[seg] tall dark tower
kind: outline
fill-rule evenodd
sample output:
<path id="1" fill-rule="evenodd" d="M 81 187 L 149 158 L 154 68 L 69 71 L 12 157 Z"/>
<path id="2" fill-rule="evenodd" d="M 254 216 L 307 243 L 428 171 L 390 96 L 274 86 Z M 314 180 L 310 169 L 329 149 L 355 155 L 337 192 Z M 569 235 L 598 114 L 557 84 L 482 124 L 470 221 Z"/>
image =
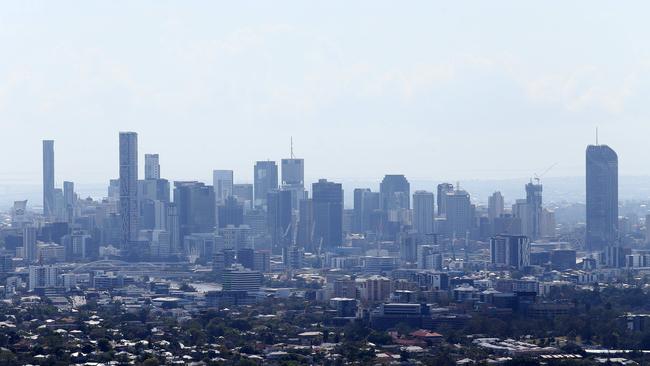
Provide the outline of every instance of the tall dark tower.
<path id="1" fill-rule="evenodd" d="M 328 182 L 326 179 L 321 179 L 316 183 L 312 183 L 312 192 L 313 196 L 312 203 L 313 207 L 314 235 L 315 244 L 318 248 L 321 243 L 323 248 L 334 248 L 342 245 L 343 233 L 342 227 L 343 221 L 343 192 L 341 183 Z"/>
<path id="2" fill-rule="evenodd" d="M 138 163 L 137 140 L 137 133 L 133 132 L 120 132 L 119 137 L 119 169 L 120 199 L 119 204 L 122 223 L 122 249 L 128 249 L 128 244 L 137 240 L 138 222 L 138 202 L 137 198 L 138 178 Z"/>
<path id="3" fill-rule="evenodd" d="M 593 251 L 601 250 L 616 243 L 617 237 L 618 211 L 618 160 L 616 152 L 606 145 L 588 145 L 586 152 L 586 236 L 585 241 L 587 249 Z"/>
<path id="4" fill-rule="evenodd" d="M 43 158 L 43 213 L 45 217 L 51 219 L 54 215 L 55 208 L 54 210 L 55 201 L 54 196 L 55 192 L 54 183 L 54 140 L 42 140 Z"/>
<path id="5" fill-rule="evenodd" d="M 530 183 L 526 184 L 525 188 L 526 192 L 526 200 L 528 213 L 527 218 L 529 222 L 527 226 L 529 233 L 529 239 L 535 240 L 541 237 L 541 227 L 542 205 L 542 185 L 538 182 L 536 184 L 531 181 Z"/>

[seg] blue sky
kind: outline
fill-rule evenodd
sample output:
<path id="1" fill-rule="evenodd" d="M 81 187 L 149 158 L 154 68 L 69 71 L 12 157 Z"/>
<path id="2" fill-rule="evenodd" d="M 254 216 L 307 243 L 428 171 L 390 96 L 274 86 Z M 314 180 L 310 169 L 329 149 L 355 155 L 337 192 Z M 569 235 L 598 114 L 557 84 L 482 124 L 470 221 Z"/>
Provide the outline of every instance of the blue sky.
<path id="1" fill-rule="evenodd" d="M 212 169 L 235 169 L 235 181 L 251 181 L 253 161 L 287 157 L 292 135 L 297 155 L 305 158 L 308 182 L 319 177 L 353 180 L 379 180 L 385 173 L 403 173 L 412 179 L 455 180 L 528 177 L 558 162 L 548 176 L 583 176 L 585 146 L 594 140 L 594 128 L 599 125 L 601 140 L 619 152 L 621 175 L 650 175 L 647 153 L 650 130 L 650 52 L 647 2 L 554 1 L 534 2 L 512 1 L 319 1 L 85 1 L 39 2 L 19 1 L 0 4 L 0 132 L 1 180 L 9 183 L 41 181 L 40 139 L 55 138 L 57 185 L 63 180 L 100 183 L 117 176 L 118 130 L 139 132 L 141 162 L 145 153 L 161 153 L 162 174 L 171 179 L 210 179 Z"/>

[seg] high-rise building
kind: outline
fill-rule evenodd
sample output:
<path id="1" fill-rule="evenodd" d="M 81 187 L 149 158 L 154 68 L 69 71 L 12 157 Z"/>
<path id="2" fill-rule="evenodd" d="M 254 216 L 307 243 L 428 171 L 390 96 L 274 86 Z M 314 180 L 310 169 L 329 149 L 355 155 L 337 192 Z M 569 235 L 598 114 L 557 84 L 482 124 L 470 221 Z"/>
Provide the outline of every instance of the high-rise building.
<path id="1" fill-rule="evenodd" d="M 446 213 L 446 203 L 447 193 L 450 193 L 454 191 L 453 185 L 449 183 L 442 183 L 437 185 L 437 216 L 444 216 Z"/>
<path id="2" fill-rule="evenodd" d="M 500 191 L 496 191 L 490 196 L 488 200 L 488 217 L 490 222 L 493 223 L 495 219 L 501 216 L 504 212 L 504 200 L 503 196 Z"/>
<path id="3" fill-rule="evenodd" d="M 215 198 L 218 203 L 222 203 L 229 197 L 233 195 L 233 170 L 213 170 L 213 185 L 215 193 Z"/>
<path id="4" fill-rule="evenodd" d="M 413 195 L 413 227 L 419 234 L 424 235 L 433 234 L 434 206 L 434 193 L 422 190 L 418 190 Z"/>
<path id="5" fill-rule="evenodd" d="M 233 184 L 233 196 L 236 197 L 239 202 L 243 204 L 246 209 L 251 209 L 254 201 L 253 184 L 244 183 L 242 184 Z"/>
<path id="6" fill-rule="evenodd" d="M 65 216 L 67 222 L 72 223 L 74 216 L 74 211 L 75 203 L 76 199 L 74 191 L 74 183 L 69 181 L 64 181 L 63 184 L 64 206 Z"/>
<path id="7" fill-rule="evenodd" d="M 268 192 L 272 190 L 278 189 L 278 171 L 276 163 L 273 161 L 257 161 L 254 167 L 254 194 L 255 206 L 265 206 Z"/>
<path id="8" fill-rule="evenodd" d="M 313 242 L 314 223 L 313 218 L 313 200 L 306 198 L 299 201 L 299 208 L 297 228 L 297 240 L 296 244 L 300 247 L 304 248 L 309 251 L 314 251 Z"/>
<path id="9" fill-rule="evenodd" d="M 155 180 L 160 179 L 160 173 L 159 154 L 145 154 L 145 180 Z"/>
<path id="10" fill-rule="evenodd" d="M 466 191 L 457 189 L 451 192 L 446 192 L 445 205 L 446 224 L 448 236 L 464 237 L 470 231 L 472 224 L 472 216 L 473 212 L 469 194 Z"/>
<path id="11" fill-rule="evenodd" d="M 371 224 L 373 213 L 380 209 L 380 196 L 379 192 L 373 192 L 368 188 L 358 188 L 354 190 L 354 212 L 353 231 L 359 233 L 363 233 L 377 228 L 373 228 Z"/>
<path id="12" fill-rule="evenodd" d="M 616 152 L 607 145 L 588 145 L 586 152 L 586 234 L 585 243 L 588 250 L 594 251 L 601 250 L 608 246 L 613 245 L 617 242 L 618 204 L 618 158 Z"/>
<path id="13" fill-rule="evenodd" d="M 218 216 L 218 228 L 224 228 L 230 225 L 237 227 L 243 224 L 244 220 L 244 211 L 243 204 L 238 201 L 235 197 L 231 196 L 226 198 L 222 205 L 217 206 Z"/>
<path id="14" fill-rule="evenodd" d="M 271 239 L 272 247 L 276 253 L 281 254 L 283 249 L 288 247 L 292 242 L 293 235 L 292 214 L 292 200 L 291 191 L 283 190 L 272 190 L 267 195 L 267 226 Z"/>
<path id="15" fill-rule="evenodd" d="M 404 175 L 386 175 L 380 184 L 381 206 L 382 210 L 387 210 L 410 209 L 410 184 Z"/>
<path id="16" fill-rule="evenodd" d="M 178 211 L 179 233 L 179 239 L 183 243 L 185 236 L 196 233 L 213 233 L 215 229 L 215 208 L 214 191 L 212 186 L 207 186 L 203 183 L 192 181 L 174 182 L 174 183 L 174 202 Z"/>
<path id="17" fill-rule="evenodd" d="M 48 219 L 52 219 L 55 213 L 54 182 L 54 140 L 42 140 L 43 156 L 43 214 Z"/>
<path id="18" fill-rule="evenodd" d="M 542 206 L 542 185 L 531 182 L 525 185 L 526 193 L 526 199 L 528 212 L 527 216 L 529 221 L 528 225 L 529 231 L 526 235 L 533 240 L 537 239 L 541 237 Z"/>
<path id="19" fill-rule="evenodd" d="M 129 243 L 137 240 L 138 232 L 138 214 L 139 210 L 137 197 L 138 183 L 138 162 L 137 139 L 137 133 L 133 132 L 120 132 L 119 137 L 119 169 L 120 199 L 119 204 L 122 223 L 122 249 L 127 249 Z"/>
<path id="20" fill-rule="evenodd" d="M 304 159 L 290 158 L 290 159 L 281 159 L 281 181 L 282 189 L 291 192 L 292 204 L 292 210 L 298 210 L 299 201 L 304 198 L 305 193 L 304 184 Z"/>
<path id="21" fill-rule="evenodd" d="M 23 246 L 25 257 L 29 262 L 33 262 L 37 260 L 37 247 L 36 228 L 31 226 L 23 227 Z"/>
<path id="22" fill-rule="evenodd" d="M 314 245 L 318 247 L 322 243 L 322 248 L 333 248 L 342 245 L 343 233 L 342 229 L 343 223 L 343 189 L 340 183 L 329 182 L 325 179 L 321 179 L 316 183 L 312 183 L 312 192 L 313 196 L 312 200 L 314 225 Z"/>
<path id="23" fill-rule="evenodd" d="M 507 266 L 517 269 L 521 269 L 529 265 L 530 265 L 530 244 L 528 238 L 524 236 L 498 235 L 490 239 L 490 249 L 491 263 L 496 265 Z"/>

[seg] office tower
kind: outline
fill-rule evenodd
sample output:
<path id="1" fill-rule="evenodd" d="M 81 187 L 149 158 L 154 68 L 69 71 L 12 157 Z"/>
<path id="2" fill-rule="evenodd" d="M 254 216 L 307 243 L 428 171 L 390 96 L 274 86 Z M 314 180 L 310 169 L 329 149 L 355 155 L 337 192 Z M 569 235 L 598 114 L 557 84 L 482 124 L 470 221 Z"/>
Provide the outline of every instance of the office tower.
<path id="1" fill-rule="evenodd" d="M 500 191 L 496 191 L 490 196 L 488 200 L 488 217 L 491 223 L 494 222 L 495 218 L 500 217 L 504 212 L 504 200 L 503 196 Z"/>
<path id="2" fill-rule="evenodd" d="M 529 230 L 528 237 L 533 240 L 537 239 L 541 237 L 542 204 L 542 185 L 538 183 L 536 184 L 532 182 L 525 185 L 526 193 L 526 198 L 528 213 L 527 215 L 529 222 L 527 226 Z"/>
<path id="3" fill-rule="evenodd" d="M 447 193 L 450 193 L 454 191 L 453 185 L 449 183 L 442 183 L 437 185 L 437 216 L 444 216 L 446 212 L 446 198 Z"/>
<path id="4" fill-rule="evenodd" d="M 447 234 L 458 238 L 463 237 L 470 231 L 472 224 L 472 216 L 473 212 L 469 194 L 463 190 L 456 189 L 456 190 L 446 193 L 445 204 L 445 212 L 446 218 Z"/>
<path id="5" fill-rule="evenodd" d="M 292 196 L 291 191 L 283 190 L 272 190 L 267 195 L 267 226 L 271 239 L 272 247 L 276 253 L 281 254 L 283 249 L 289 247 L 293 240 L 292 215 Z"/>
<path id="6" fill-rule="evenodd" d="M 12 228 L 22 228 L 30 222 L 30 218 L 28 216 L 26 208 L 28 200 L 22 200 L 20 201 L 14 201 L 11 213 L 11 224 Z"/>
<path id="7" fill-rule="evenodd" d="M 617 240 L 618 198 L 618 160 L 616 152 L 606 145 L 588 145 L 586 152 L 586 236 L 585 240 L 586 248 L 591 251 L 603 250 L 606 246 L 615 244 Z"/>
<path id="8" fill-rule="evenodd" d="M 229 225 L 219 229 L 219 234 L 223 239 L 223 247 L 227 249 L 232 249 L 237 250 L 245 248 L 252 248 L 251 228 L 246 225 L 235 226 L 233 225 Z"/>
<path id="9" fill-rule="evenodd" d="M 490 239 L 490 249 L 491 263 L 500 266 L 508 266 L 517 269 L 521 269 L 529 265 L 530 265 L 530 244 L 528 238 L 524 236 L 498 235 Z"/>
<path id="10" fill-rule="evenodd" d="M 59 268 L 57 266 L 51 265 L 42 266 L 29 266 L 29 291 L 33 291 L 41 289 L 57 287 L 58 283 Z"/>
<path id="11" fill-rule="evenodd" d="M 272 190 L 278 189 L 278 175 L 277 166 L 274 161 L 257 161 L 254 167 L 254 194 L 255 206 L 265 206 L 268 192 Z"/>
<path id="12" fill-rule="evenodd" d="M 256 292 L 260 290 L 263 277 L 260 272 L 247 269 L 240 266 L 238 267 L 233 266 L 233 267 L 224 269 L 222 275 L 222 285 L 224 291 L 239 291 Z"/>
<path id="13" fill-rule="evenodd" d="M 555 212 L 545 208 L 542 210 L 541 231 L 541 237 L 547 237 L 552 238 L 556 236 L 556 227 Z"/>
<path id="14" fill-rule="evenodd" d="M 413 228 L 421 235 L 433 234 L 434 206 L 434 193 L 420 190 L 413 193 Z"/>
<path id="15" fill-rule="evenodd" d="M 207 186 L 203 183 L 192 181 L 174 182 L 174 203 L 178 209 L 179 236 L 180 242 L 184 241 L 185 236 L 196 233 L 213 233 L 215 228 L 215 218 L 214 191 L 212 186 Z"/>
<path id="16" fill-rule="evenodd" d="M 298 231 L 296 236 L 297 238 L 296 244 L 300 247 L 304 248 L 308 251 L 314 251 L 313 242 L 314 223 L 313 220 L 313 200 L 306 198 L 299 201 L 299 208 L 297 228 Z"/>
<path id="17" fill-rule="evenodd" d="M 167 207 L 166 230 L 169 234 L 170 248 L 170 254 L 177 254 L 181 252 L 181 247 L 180 226 L 178 212 L 178 208 L 175 203 L 170 203 Z"/>
<path id="18" fill-rule="evenodd" d="M 304 198 L 305 193 L 304 184 L 304 159 L 292 158 L 288 159 L 281 159 L 281 181 L 282 189 L 291 192 L 292 207 L 293 211 L 298 209 L 299 201 Z"/>
<path id="19" fill-rule="evenodd" d="M 23 246 L 25 257 L 29 262 L 33 262 L 37 260 L 37 245 L 36 232 L 36 228 L 30 226 L 23 229 Z"/>
<path id="20" fill-rule="evenodd" d="M 213 185 L 215 193 L 215 197 L 218 204 L 222 203 L 230 196 L 234 195 L 233 190 L 233 170 L 213 170 Z"/>
<path id="21" fill-rule="evenodd" d="M 354 212 L 353 231 L 356 233 L 360 233 L 364 232 L 363 217 L 363 200 L 364 194 L 372 191 L 368 188 L 355 188 L 353 192 L 353 206 Z"/>
<path id="22" fill-rule="evenodd" d="M 367 188 L 354 189 L 354 220 L 353 231 L 360 233 L 364 233 L 368 231 L 375 231 L 379 228 L 375 225 L 372 225 L 372 216 L 380 210 L 381 202 L 380 192 L 373 192 Z"/>
<path id="23" fill-rule="evenodd" d="M 63 184 L 64 206 L 66 221 L 70 223 L 73 221 L 74 215 L 74 208 L 76 199 L 74 191 L 74 182 L 64 181 Z"/>
<path id="24" fill-rule="evenodd" d="M 343 204 L 343 192 L 341 183 L 328 182 L 326 179 L 321 179 L 316 183 L 312 183 L 312 192 L 313 196 L 312 200 L 314 225 L 314 245 L 318 247 L 322 245 L 323 248 L 334 248 L 342 245 Z"/>
<path id="25" fill-rule="evenodd" d="M 238 201 L 235 197 L 230 196 L 225 199 L 223 203 L 217 207 L 218 213 L 218 228 L 224 228 L 230 225 L 237 227 L 243 224 L 244 220 L 244 211 L 243 204 Z"/>
<path id="26" fill-rule="evenodd" d="M 650 244 L 650 214 L 646 214 L 645 219 L 645 242 L 646 244 Z"/>
<path id="27" fill-rule="evenodd" d="M 48 219 L 53 219 L 55 209 L 54 186 L 54 140 L 42 140 L 43 166 L 43 214 Z"/>
<path id="28" fill-rule="evenodd" d="M 386 175 L 380 184 L 381 206 L 382 210 L 387 210 L 410 209 L 410 184 L 404 175 Z"/>
<path id="29" fill-rule="evenodd" d="M 251 209 L 254 201 L 254 193 L 253 184 L 233 184 L 233 195 L 239 202 L 243 204 L 246 210 Z"/>
<path id="30" fill-rule="evenodd" d="M 254 254 L 255 250 L 251 248 L 244 248 L 237 250 L 236 259 L 237 263 L 241 264 L 244 268 L 250 269 L 253 270 L 254 268 Z"/>
<path id="31" fill-rule="evenodd" d="M 145 154 L 145 180 L 155 180 L 160 179 L 160 173 L 159 154 Z"/>
<path id="32" fill-rule="evenodd" d="M 122 249 L 127 249 L 129 243 L 137 240 L 138 224 L 138 200 L 137 196 L 138 182 L 138 163 L 137 140 L 137 134 L 133 132 L 120 132 L 119 137 L 119 169 L 120 199 L 119 204 L 122 223 Z"/>
<path id="33" fill-rule="evenodd" d="M 512 207 L 512 212 L 513 216 L 519 220 L 520 224 L 521 235 L 530 236 L 532 231 L 531 228 L 531 221 L 530 216 L 531 211 L 529 208 L 528 200 L 524 199 L 517 199 Z"/>

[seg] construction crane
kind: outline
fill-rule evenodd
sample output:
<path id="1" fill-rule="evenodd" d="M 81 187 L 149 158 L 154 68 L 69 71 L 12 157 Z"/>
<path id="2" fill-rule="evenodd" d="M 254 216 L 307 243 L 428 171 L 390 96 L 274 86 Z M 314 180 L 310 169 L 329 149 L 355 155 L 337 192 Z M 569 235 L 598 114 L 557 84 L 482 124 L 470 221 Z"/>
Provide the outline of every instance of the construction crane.
<path id="1" fill-rule="evenodd" d="M 539 184 L 541 180 L 542 177 L 546 174 L 553 168 L 559 164 L 558 162 L 557 162 L 553 164 L 546 169 L 540 174 L 539 175 L 535 173 L 533 175 L 533 180 L 535 180 L 537 184 Z"/>

